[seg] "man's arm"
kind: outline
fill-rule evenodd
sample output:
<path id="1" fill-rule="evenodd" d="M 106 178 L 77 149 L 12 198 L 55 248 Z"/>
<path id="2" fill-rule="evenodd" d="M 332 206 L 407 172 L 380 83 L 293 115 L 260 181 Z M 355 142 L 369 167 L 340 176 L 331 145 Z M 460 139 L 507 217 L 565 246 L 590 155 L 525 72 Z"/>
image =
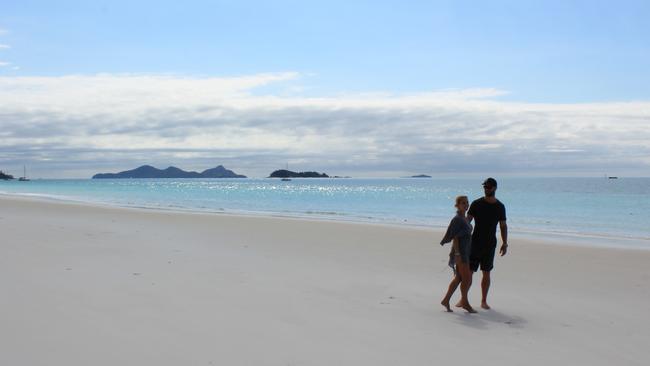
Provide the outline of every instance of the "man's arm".
<path id="1" fill-rule="evenodd" d="M 471 224 L 472 220 L 473 221 L 476 209 L 476 201 L 473 201 L 470 206 L 467 212 L 467 222 Z"/>
<path id="2" fill-rule="evenodd" d="M 500 253 L 502 257 L 503 256 L 507 253 L 507 246 L 508 248 L 507 239 L 508 234 L 507 231 L 507 225 L 505 220 L 501 220 L 503 221 L 499 221 L 501 237 L 502 241 L 502 245 L 500 249 Z"/>

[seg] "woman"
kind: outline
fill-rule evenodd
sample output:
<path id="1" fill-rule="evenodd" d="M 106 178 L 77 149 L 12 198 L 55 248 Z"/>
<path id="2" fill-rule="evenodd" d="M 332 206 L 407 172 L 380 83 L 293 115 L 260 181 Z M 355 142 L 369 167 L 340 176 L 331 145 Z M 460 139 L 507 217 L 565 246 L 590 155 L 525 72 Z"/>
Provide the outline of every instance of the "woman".
<path id="1" fill-rule="evenodd" d="M 459 284 L 461 288 L 461 299 L 458 305 L 470 313 L 477 313 L 468 302 L 468 292 L 471 285 L 472 278 L 469 266 L 472 227 L 467 220 L 466 213 L 469 207 L 468 196 L 456 196 L 455 206 L 457 209 L 457 215 L 451 220 L 446 233 L 440 244 L 443 245 L 448 242 L 452 242 L 452 248 L 450 254 L 449 266 L 454 270 L 454 277 L 449 285 L 447 293 L 441 302 L 448 312 L 452 312 L 450 305 L 450 300 L 452 296 Z"/>

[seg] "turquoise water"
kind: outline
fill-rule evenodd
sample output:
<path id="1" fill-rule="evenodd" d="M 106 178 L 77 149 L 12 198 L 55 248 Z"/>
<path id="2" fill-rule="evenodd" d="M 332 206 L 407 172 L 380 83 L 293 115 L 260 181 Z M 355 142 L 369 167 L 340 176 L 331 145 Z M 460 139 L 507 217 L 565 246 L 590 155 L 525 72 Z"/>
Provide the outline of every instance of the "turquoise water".
<path id="1" fill-rule="evenodd" d="M 382 223 L 444 227 L 454 213 L 453 200 L 456 195 L 464 194 L 473 199 L 482 196 L 481 178 L 473 179 L 295 179 L 285 182 L 275 179 L 132 179 L 98 180 L 35 180 L 28 182 L 0 181 L 0 193 L 34 195 L 60 199 L 122 206 L 245 214 L 279 215 L 339 220 L 366 221 Z M 633 239 L 650 248 L 650 178 L 623 178 L 615 180 L 600 178 L 513 178 L 499 180 L 498 198 L 506 205 L 510 231 L 543 234 L 577 234 L 604 238 L 619 237 Z"/>

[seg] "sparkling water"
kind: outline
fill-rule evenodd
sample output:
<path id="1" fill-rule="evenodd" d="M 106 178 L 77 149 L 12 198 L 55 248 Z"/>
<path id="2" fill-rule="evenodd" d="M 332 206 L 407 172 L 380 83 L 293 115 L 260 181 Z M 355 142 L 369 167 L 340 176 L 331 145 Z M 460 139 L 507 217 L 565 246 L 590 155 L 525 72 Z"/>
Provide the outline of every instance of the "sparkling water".
<path id="1" fill-rule="evenodd" d="M 33 195 L 66 200 L 134 207 L 246 214 L 276 215 L 338 220 L 367 221 L 381 223 L 445 227 L 454 213 L 454 198 L 458 195 L 467 195 L 471 200 L 482 196 L 481 178 L 469 179 L 447 179 L 403 178 L 399 179 L 295 179 L 288 181 L 273 179 L 110 179 L 88 180 L 35 180 L 28 182 L 0 181 L 0 193 L 8 194 Z M 501 178 L 496 196 L 506 205 L 510 232 L 531 233 L 538 235 L 576 235 L 601 239 L 618 238 L 632 240 L 638 245 L 650 247 L 650 178 Z"/>

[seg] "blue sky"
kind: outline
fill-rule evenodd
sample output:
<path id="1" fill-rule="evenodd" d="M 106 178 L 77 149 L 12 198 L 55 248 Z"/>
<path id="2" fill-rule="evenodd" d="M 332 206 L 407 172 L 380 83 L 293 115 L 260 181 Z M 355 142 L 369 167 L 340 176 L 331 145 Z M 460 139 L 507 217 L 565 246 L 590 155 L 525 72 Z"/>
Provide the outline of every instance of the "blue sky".
<path id="1" fill-rule="evenodd" d="M 21 70 L 3 70 L 3 74 L 36 75 L 58 75 L 84 73 L 174 73 L 196 75 L 224 76 L 286 71 L 295 71 L 311 75 L 304 81 L 313 95 L 366 91 L 412 92 L 454 88 L 490 87 L 509 91 L 508 99 L 536 102 L 577 102 L 643 100 L 650 99 L 650 73 L 646 71 L 650 62 L 650 2 L 644 1 L 353 1 L 274 1 L 262 2 L 240 1 L 169 2 L 153 1 L 28 1 L 3 1 L 0 25 L 11 32 L 2 40 L 12 44 L 10 51 L 3 52 L 2 58 L 18 66 Z"/>
<path id="2" fill-rule="evenodd" d="M 95 170 L 93 154 L 108 149 L 112 141 L 131 140 L 134 151 L 109 154 L 101 166 L 107 169 L 126 169 L 151 157 L 160 164 L 188 167 L 210 164 L 209 157 L 241 166 L 250 175 L 262 175 L 278 161 L 290 160 L 311 170 L 344 168 L 332 174 L 355 174 L 365 161 L 392 160 L 387 154 L 398 146 L 404 157 L 387 164 L 376 163 L 365 175 L 390 175 L 410 172 L 435 156 L 458 149 L 441 146 L 436 150 L 427 145 L 432 139 L 413 145 L 398 135 L 408 125 L 420 136 L 456 128 L 489 125 L 493 119 L 512 135 L 498 142 L 501 155 L 512 159 L 479 165 L 473 157 L 486 156 L 480 147 L 495 148 L 483 132 L 468 136 L 474 147 L 463 150 L 466 158 L 449 166 L 429 164 L 426 171 L 442 170 L 450 174 L 496 170 L 505 174 L 524 171 L 530 174 L 592 174 L 605 169 L 636 175 L 648 175 L 647 149 L 636 139 L 649 122 L 647 103 L 650 99 L 650 2 L 640 1 L 322 1 L 204 1 L 163 2 L 159 1 L 26 1 L 0 1 L 0 98 L 1 148 L 8 152 L 0 160 L 0 169 L 14 169 L 24 163 L 39 167 L 45 175 L 83 176 Z M 130 94 L 134 103 L 146 93 L 146 111 L 157 111 L 161 123 L 172 120 L 185 125 L 194 123 L 193 134 L 186 131 L 173 140 L 168 131 L 120 129 L 98 133 L 99 143 L 83 143 L 84 137 L 101 130 L 89 127 L 114 110 L 108 101 Z M 541 151 L 511 150 L 521 132 L 537 129 L 529 126 L 541 123 L 550 126 L 527 139 L 550 151 L 564 151 L 557 171 L 545 166 Z M 233 139 L 267 139 L 269 144 L 228 143 L 217 151 L 203 138 L 198 125 L 214 135 L 236 130 Z M 357 132 L 361 148 L 355 152 L 336 147 L 320 151 L 322 133 L 341 141 Z M 108 124 L 142 127 L 144 109 L 119 110 Z M 225 111 L 234 111 L 244 95 L 248 122 L 237 125 Z M 603 128 L 624 141 L 600 146 L 593 141 Z M 249 121 L 269 118 L 268 108 L 283 109 L 278 121 L 266 120 L 267 131 Z M 73 166 L 64 166 L 57 154 L 64 150 L 79 158 Z M 397 133 L 379 131 L 379 117 L 402 122 L 388 127 Z M 95 86 L 103 103 L 86 99 L 88 83 Z M 174 90 L 189 81 L 187 99 L 176 98 Z M 287 119 L 300 120 L 284 135 L 277 135 Z M 15 148 L 26 144 L 39 147 L 39 154 Z M 36 136 L 36 130 L 59 131 L 61 135 Z M 143 83 L 164 86 L 159 90 L 142 90 Z M 200 115 L 205 108 L 221 108 L 215 115 Z M 511 161 L 522 154 L 530 158 L 518 166 Z M 192 90 L 214 96 L 205 100 L 191 94 Z M 358 162 L 347 164 L 341 158 L 358 155 Z M 241 86 L 223 89 L 217 86 L 241 82 Z M 45 90 L 56 97 L 46 98 L 38 92 Z M 181 141 L 197 150 L 184 151 Z M 152 99 L 166 101 L 158 106 L 150 104 Z M 75 96 L 79 110 L 68 100 Z M 415 120 L 403 117 L 409 113 L 419 117 Z M 324 124 L 339 127 L 324 131 Z M 383 151 L 381 143 L 395 148 Z M 61 124 L 71 125 L 62 133 Z M 298 139 L 305 148 L 296 149 Z"/>

